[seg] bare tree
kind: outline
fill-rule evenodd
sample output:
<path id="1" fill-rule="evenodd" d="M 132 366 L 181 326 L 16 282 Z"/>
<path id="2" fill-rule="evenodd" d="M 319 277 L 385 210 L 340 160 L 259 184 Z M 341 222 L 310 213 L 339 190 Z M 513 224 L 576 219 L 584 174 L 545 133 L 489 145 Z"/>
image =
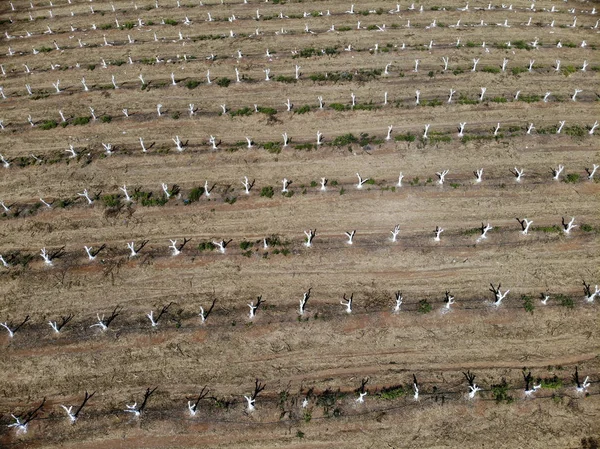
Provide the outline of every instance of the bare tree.
<path id="1" fill-rule="evenodd" d="M 126 405 L 126 409 L 123 411 L 134 414 L 135 417 L 139 417 L 143 412 L 151 395 L 155 392 L 158 387 L 156 387 L 153 389 L 147 388 L 146 393 L 145 391 L 144 398 L 142 404 L 138 407 L 136 402 L 132 405 Z"/>
<path id="2" fill-rule="evenodd" d="M 13 327 L 13 323 L 11 321 L 10 325 L 8 322 L 0 323 L 0 326 L 4 327 L 8 332 L 10 338 L 13 338 L 15 333 L 22 328 L 22 327 L 25 323 L 29 321 L 29 315 L 27 315 L 23 321 L 19 324 Z"/>
<path id="3" fill-rule="evenodd" d="M 205 398 L 208 394 L 209 393 L 209 389 L 205 386 L 204 386 L 201 391 L 199 395 L 193 403 L 191 400 L 188 400 L 188 409 L 191 417 L 196 416 L 198 410 L 198 406 L 201 400 Z"/>
<path id="4" fill-rule="evenodd" d="M 255 401 L 259 393 L 263 391 L 265 389 L 266 385 L 267 384 L 262 384 L 260 383 L 258 378 L 256 378 L 255 383 L 255 388 L 253 394 L 250 396 L 244 396 L 247 402 L 247 412 L 251 412 L 255 410 Z"/>
<path id="5" fill-rule="evenodd" d="M 562 221 L 563 231 L 565 234 L 569 234 L 571 230 L 572 229 L 576 227 L 578 226 L 574 224 L 574 219 L 576 218 L 572 217 L 571 220 L 567 223 L 566 224 L 564 217 L 562 217 Z"/>
<path id="6" fill-rule="evenodd" d="M 61 406 L 66 412 L 72 424 L 74 424 L 77 420 L 80 413 L 86 404 L 95 394 L 95 392 L 89 394 L 86 390 L 84 399 L 80 406 L 78 407 L 74 413 L 72 413 L 73 406 L 69 406 L 68 409 L 65 405 L 61 405 Z"/>
<path id="7" fill-rule="evenodd" d="M 55 333 L 59 333 L 65 325 L 69 323 L 72 319 L 74 315 L 72 314 L 67 315 L 69 316 L 62 316 L 61 318 L 61 322 L 57 324 L 57 321 L 50 321 L 48 322 L 49 324 L 55 332 Z"/>

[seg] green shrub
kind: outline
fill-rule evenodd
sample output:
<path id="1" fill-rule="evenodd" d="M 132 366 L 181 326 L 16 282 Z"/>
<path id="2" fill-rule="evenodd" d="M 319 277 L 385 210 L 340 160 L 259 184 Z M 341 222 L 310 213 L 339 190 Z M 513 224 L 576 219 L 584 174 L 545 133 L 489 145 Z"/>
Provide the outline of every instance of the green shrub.
<path id="1" fill-rule="evenodd" d="M 382 389 L 377 395 L 379 398 L 387 400 L 392 400 L 406 395 L 406 391 L 403 386 L 399 385 L 395 385 L 397 386 L 387 387 Z"/>
<path id="2" fill-rule="evenodd" d="M 207 251 L 212 251 L 216 248 L 215 247 L 210 241 L 203 241 L 205 242 L 200 242 L 197 247 L 200 252 Z"/>
<path id="3" fill-rule="evenodd" d="M 54 120 L 46 120 L 40 125 L 40 129 L 45 130 L 49 130 L 57 127 L 58 125 L 58 123 Z"/>
<path id="4" fill-rule="evenodd" d="M 245 240 L 239 243 L 241 244 L 239 245 L 242 250 L 245 251 L 251 248 L 252 248 L 253 244 L 252 242 L 246 241 Z"/>
<path id="5" fill-rule="evenodd" d="M 516 76 L 520 74 L 528 71 L 528 68 L 522 67 L 515 67 L 511 68 L 511 73 Z"/>
<path id="6" fill-rule="evenodd" d="M 303 114 L 308 113 L 311 109 L 310 105 L 303 105 L 294 112 L 297 114 Z"/>
<path id="7" fill-rule="evenodd" d="M 504 401 L 507 403 L 513 402 L 514 398 L 509 395 L 509 386 L 507 383 L 505 378 L 502 378 L 501 384 L 496 384 L 491 386 L 492 396 L 498 404 Z"/>
<path id="8" fill-rule="evenodd" d="M 221 78 L 219 78 L 216 83 L 217 83 L 218 86 L 223 87 L 227 87 L 230 85 L 231 81 L 229 78 L 225 77 Z"/>
<path id="9" fill-rule="evenodd" d="M 188 200 L 190 203 L 199 201 L 205 191 L 204 187 L 195 187 L 189 192 L 188 196 Z"/>
<path id="10" fill-rule="evenodd" d="M 556 299 L 560 304 L 562 306 L 570 309 L 574 308 L 574 303 L 572 298 L 568 296 L 561 294 L 556 295 Z"/>
<path id="11" fill-rule="evenodd" d="M 497 103 L 506 103 L 507 101 L 508 100 L 504 97 L 496 96 L 491 99 L 492 102 Z"/>
<path id="12" fill-rule="evenodd" d="M 79 125 L 85 125 L 89 123 L 91 118 L 90 116 L 82 116 L 74 118 L 72 123 L 76 126 Z"/>
<path id="13" fill-rule="evenodd" d="M 112 117 L 108 115 L 103 115 L 100 117 L 100 121 L 103 123 L 110 123 L 112 121 Z"/>
<path id="14" fill-rule="evenodd" d="M 263 145 L 263 146 L 269 153 L 274 154 L 279 154 L 281 151 L 281 146 L 279 143 L 273 142 L 268 142 L 264 144 Z"/>
<path id="15" fill-rule="evenodd" d="M 102 197 L 102 201 L 105 206 L 105 207 L 112 208 L 117 207 L 119 206 L 121 201 L 119 196 L 115 194 L 110 194 Z"/>
<path id="16" fill-rule="evenodd" d="M 553 389 L 557 389 L 562 388 L 563 384 L 563 383 L 562 379 L 555 375 L 551 378 L 547 378 L 541 379 L 541 382 L 542 388 Z"/>
<path id="17" fill-rule="evenodd" d="M 261 189 L 260 196 L 263 197 L 272 198 L 274 194 L 274 190 L 272 186 L 266 186 Z"/>
<path id="18" fill-rule="evenodd" d="M 195 89 L 197 87 L 201 84 L 201 82 L 196 80 L 188 80 L 185 85 L 186 85 L 187 88 L 191 90 L 191 89 Z"/>
<path id="19" fill-rule="evenodd" d="M 232 116 L 230 117 L 243 116 L 249 116 L 253 114 L 253 110 L 248 107 L 244 107 L 235 111 L 231 111 L 228 113 Z"/>
<path id="20" fill-rule="evenodd" d="M 349 133 L 341 136 L 336 137 L 333 142 L 334 147 L 335 146 L 343 146 L 358 142 L 358 140 L 353 134 Z"/>
<path id="21" fill-rule="evenodd" d="M 394 137 L 395 141 L 400 141 L 413 142 L 416 140 L 416 136 L 411 133 L 406 133 L 408 134 L 399 134 Z"/>
<path id="22" fill-rule="evenodd" d="M 296 83 L 297 81 L 295 77 L 291 76 L 277 75 L 279 76 L 275 77 L 275 81 L 285 83 Z"/>
<path id="23" fill-rule="evenodd" d="M 585 232 L 592 232 L 594 231 L 594 227 L 591 225 L 586 223 L 582 223 L 584 224 L 580 225 L 580 229 Z"/>
<path id="24" fill-rule="evenodd" d="M 127 30 L 133 29 L 134 25 L 135 27 L 135 22 L 130 21 L 126 21 L 121 27 L 121 29 L 129 29 Z"/>
<path id="25" fill-rule="evenodd" d="M 526 311 L 530 313 L 533 313 L 534 309 L 534 305 L 532 296 L 522 295 L 523 306 Z"/>
<path id="26" fill-rule="evenodd" d="M 267 115 L 275 115 L 277 112 L 277 110 L 273 108 L 268 107 L 264 107 L 258 106 L 257 109 L 258 112 L 263 113 Z"/>
<path id="27" fill-rule="evenodd" d="M 419 301 L 418 306 L 418 312 L 424 314 L 431 312 L 432 308 L 432 305 L 425 299 L 423 299 Z"/>
<path id="28" fill-rule="evenodd" d="M 568 173 L 563 180 L 566 183 L 576 183 L 579 181 L 580 177 L 580 175 L 576 173 Z"/>
<path id="29" fill-rule="evenodd" d="M 172 19 L 165 19 L 164 22 L 166 25 L 170 25 L 174 26 L 177 25 L 178 22 L 176 20 Z"/>
<path id="30" fill-rule="evenodd" d="M 486 73 L 491 73 L 496 74 L 500 73 L 501 69 L 499 67 L 491 66 L 487 66 L 483 68 L 482 71 Z"/>
<path id="31" fill-rule="evenodd" d="M 349 106 L 338 103 L 333 103 L 328 106 L 338 112 L 340 112 L 349 109 Z"/>

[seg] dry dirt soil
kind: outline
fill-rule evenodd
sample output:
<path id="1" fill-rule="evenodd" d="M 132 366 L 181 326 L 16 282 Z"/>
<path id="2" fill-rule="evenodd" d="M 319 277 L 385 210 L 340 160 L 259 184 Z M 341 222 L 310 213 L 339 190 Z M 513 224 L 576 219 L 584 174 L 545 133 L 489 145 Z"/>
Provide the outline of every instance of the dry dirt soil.
<path id="1" fill-rule="evenodd" d="M 599 117 L 600 71 L 597 2 L 526 2 L 465 4 L 458 1 L 411 4 L 377 0 L 355 3 L 352 15 L 350 1 L 186 1 L 132 1 L 34 0 L 14 0 L 0 4 L 2 85 L 0 149 L 6 168 L 0 168 L 0 199 L 6 207 L 0 221 L 0 252 L 8 266 L 0 268 L 0 320 L 12 329 L 28 317 L 12 338 L 0 327 L 0 448 L 332 448 L 596 448 L 600 439 L 600 338 L 598 298 L 586 302 L 582 281 L 600 285 L 600 171 L 588 180 L 593 164 L 600 164 L 599 132 L 589 134 Z M 86 391 L 95 393 L 72 425 L 61 405 L 78 407 Z M 37 408 L 46 399 L 23 433 L 8 425 Z M 267 387 L 256 396 L 256 409 L 248 413 L 244 396 L 253 394 L 256 378 Z M 127 404 L 141 405 L 146 388 L 156 388 L 138 417 L 125 411 Z M 525 395 L 524 368 L 542 388 Z M 511 291 L 497 306 L 489 283 Z M 115 310 L 119 313 L 106 330 L 92 325 Z M 187 409 L 205 386 L 208 391 L 192 417 Z M 586 390 L 578 393 L 573 377 L 577 366 L 580 380 L 590 376 Z M 468 398 L 467 370 L 482 390 Z M 154 327 L 146 315 L 166 306 L 170 306 Z M 175 257 L 169 239 L 190 239 Z M 57 334 L 47 322 L 73 317 Z M 527 236 L 515 218 L 534 220 Z M 298 304 L 309 287 L 311 294 L 302 316 Z M 317 230 L 311 247 L 306 247 L 304 231 Z M 92 261 L 83 246 L 103 247 Z M 399 313 L 393 313 L 396 291 L 404 297 Z M 248 303 L 264 300 L 251 320 Z M 39 255 L 42 247 L 55 257 L 47 265 Z M 339 303 L 353 293 L 352 313 Z M 245 176 L 255 183 L 247 195 L 241 183 Z M 446 290 L 456 298 L 448 311 L 444 300 Z M 222 254 L 211 241 L 230 241 Z M 419 400 L 413 398 L 413 374 L 419 383 Z M 371 179 L 358 190 L 356 173 Z M 357 402 L 362 381 L 366 380 L 364 403 Z M 479 227 L 488 223 L 493 227 L 482 240 Z M 566 234 L 561 218 L 578 225 Z M 130 257 L 129 242 L 141 247 L 136 257 Z M 473 172 L 482 167 L 484 180 L 477 184 Z M 357 230 L 351 246 L 343 233 Z M 281 192 L 283 178 L 291 181 L 286 195 Z M 436 225 L 444 229 L 439 242 L 434 240 Z M 396 242 L 390 238 L 395 225 L 401 227 Z M 435 173 L 449 170 L 442 185 Z M 526 170 L 519 183 L 511 171 Z M 177 135 L 183 143 L 179 152 L 173 141 Z M 551 171 L 564 165 L 557 181 Z M 202 323 L 200 308 L 211 312 Z M 450 57 L 446 72 L 441 57 Z M 292 140 L 284 147 L 282 133 Z"/>

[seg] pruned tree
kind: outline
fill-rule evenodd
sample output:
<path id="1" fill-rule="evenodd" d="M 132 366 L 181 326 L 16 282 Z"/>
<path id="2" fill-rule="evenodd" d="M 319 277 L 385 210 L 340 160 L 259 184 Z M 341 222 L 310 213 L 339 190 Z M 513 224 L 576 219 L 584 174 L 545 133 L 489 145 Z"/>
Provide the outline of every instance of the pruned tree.
<path id="1" fill-rule="evenodd" d="M 249 308 L 250 308 L 249 315 L 249 319 L 253 319 L 255 317 L 256 313 L 256 312 L 260 306 L 264 301 L 262 299 L 262 295 L 261 295 L 257 297 L 257 299 L 256 304 L 252 303 L 252 302 L 248 304 Z"/>
<path id="2" fill-rule="evenodd" d="M 589 381 L 589 376 L 586 376 L 586 377 L 583 382 L 580 382 L 578 371 L 578 367 L 576 365 L 576 369 L 575 372 L 573 376 L 573 381 L 575 382 L 576 386 L 576 391 L 580 393 L 582 393 L 586 391 L 590 384 Z"/>
<path id="3" fill-rule="evenodd" d="M 491 283 L 490 284 L 490 289 L 489 289 L 494 295 L 494 305 L 499 306 L 502 300 L 506 297 L 510 290 L 506 290 L 503 294 L 500 289 L 502 287 L 501 286 L 500 282 L 497 288 Z"/>
<path id="4" fill-rule="evenodd" d="M 15 416 L 14 414 L 11 414 L 16 423 L 9 424 L 8 427 L 16 429 L 17 434 L 22 434 L 27 433 L 28 428 L 28 424 L 34 420 L 38 417 L 38 413 L 43 407 L 47 398 L 43 398 L 42 402 L 38 407 L 23 414 Z"/>
<path id="5" fill-rule="evenodd" d="M 106 319 L 103 313 L 102 317 L 100 317 L 98 312 L 97 314 L 98 322 L 90 326 L 90 328 L 92 327 L 99 326 L 102 331 L 106 331 L 110 325 L 114 320 L 120 313 L 122 309 L 118 304 L 114 309 L 110 316 Z"/>
<path id="6" fill-rule="evenodd" d="M 53 265 L 53 260 L 58 258 L 62 256 L 64 254 L 64 250 L 65 246 L 62 247 L 53 252 L 48 252 L 45 247 L 41 250 L 40 254 L 44 261 L 47 265 Z"/>
<path id="7" fill-rule="evenodd" d="M 413 397 L 415 401 L 417 401 L 419 397 L 419 385 L 415 374 L 413 374 L 413 389 L 414 395 Z"/>
<path id="8" fill-rule="evenodd" d="M 585 298 L 589 303 L 593 302 L 595 297 L 600 294 L 600 290 L 598 285 L 595 285 L 594 291 L 592 293 L 591 286 L 591 285 L 586 283 L 584 279 L 582 282 L 584 287 Z"/>
<path id="9" fill-rule="evenodd" d="M 87 254 L 90 261 L 93 261 L 96 257 L 102 250 L 106 248 L 106 244 L 103 244 L 100 248 L 94 251 L 92 247 L 83 246 Z"/>
<path id="10" fill-rule="evenodd" d="M 262 384 L 260 383 L 258 378 L 256 378 L 254 391 L 251 396 L 244 396 L 247 402 L 247 412 L 251 412 L 255 410 L 255 402 L 258 395 L 261 392 L 265 389 L 266 385 L 267 384 Z"/>
<path id="11" fill-rule="evenodd" d="M 350 232 L 345 232 L 345 236 L 346 235 L 348 239 L 347 244 L 352 245 L 353 243 L 353 239 L 356 232 L 356 230 L 354 230 Z"/>
<path id="12" fill-rule="evenodd" d="M 570 221 L 567 224 L 565 221 L 564 217 L 562 217 L 562 221 L 563 231 L 565 234 L 569 234 L 572 229 L 579 226 L 574 224 L 574 217 L 572 217 Z"/>
<path id="13" fill-rule="evenodd" d="M 56 333 L 59 333 L 65 325 L 69 323 L 72 319 L 74 315 L 70 314 L 66 316 L 62 316 L 59 324 L 57 321 L 49 321 L 48 323 Z"/>
<path id="14" fill-rule="evenodd" d="M 436 226 L 434 233 L 435 234 L 434 241 L 439 242 L 440 240 L 440 236 L 444 229 L 443 229 L 438 226 Z"/>
<path id="15" fill-rule="evenodd" d="M 468 395 L 469 399 L 473 399 L 478 391 L 482 390 L 480 389 L 475 382 L 475 378 L 476 376 L 468 370 L 466 373 L 464 371 L 463 373 L 469 384 L 469 388 Z"/>
<path id="16" fill-rule="evenodd" d="M 518 221 L 522 228 L 522 234 L 524 235 L 528 235 L 529 228 L 533 222 L 525 218 L 522 220 L 518 218 L 515 219 Z"/>
<path id="17" fill-rule="evenodd" d="M 400 311 L 403 300 L 402 292 L 398 291 L 396 292 L 395 293 L 395 305 L 393 311 L 393 313 L 399 313 Z"/>
<path id="18" fill-rule="evenodd" d="M 162 307 L 155 320 L 154 316 L 153 311 L 152 309 L 149 314 L 145 315 L 150 319 L 152 327 L 156 327 L 159 323 L 159 322 L 162 317 L 168 310 L 173 303 L 174 302 L 170 302 L 169 304 Z"/>
<path id="19" fill-rule="evenodd" d="M 95 392 L 89 394 L 86 390 L 85 395 L 85 396 L 80 406 L 76 409 L 74 413 L 72 413 L 73 406 L 69 406 L 68 409 L 65 405 L 61 405 L 61 406 L 66 412 L 71 422 L 71 424 L 75 424 L 77 420 L 80 413 L 86 404 L 95 394 Z"/>
<path id="20" fill-rule="evenodd" d="M 225 253 L 225 249 L 228 244 L 233 240 L 231 239 L 228 241 L 223 240 L 219 241 L 213 241 L 212 244 L 217 247 L 218 247 L 220 252 L 223 254 Z"/>
<path id="21" fill-rule="evenodd" d="M 200 311 L 199 315 L 201 318 L 201 322 L 204 323 L 211 313 L 215 305 L 217 300 L 215 299 L 214 298 L 209 309 L 205 312 L 204 308 L 201 305 L 200 307 Z"/>
<path id="22" fill-rule="evenodd" d="M 140 417 L 143 412 L 151 395 L 155 392 L 158 387 L 156 387 L 153 389 L 147 388 L 146 392 L 145 392 L 143 400 L 139 408 L 136 401 L 133 405 L 126 405 L 125 412 L 132 413 L 136 417 Z"/>
<path id="23" fill-rule="evenodd" d="M 145 247 L 149 241 L 150 240 L 143 240 L 136 249 L 135 244 L 135 242 L 133 241 L 126 244 L 131 252 L 129 257 L 131 258 L 137 256 L 139 251 Z"/>
<path id="24" fill-rule="evenodd" d="M 452 295 L 451 295 L 449 291 L 446 291 L 445 294 L 444 302 L 445 304 L 445 308 L 448 310 L 450 310 L 450 306 L 455 303 L 455 297 Z"/>
<path id="25" fill-rule="evenodd" d="M 400 231 L 400 227 L 398 223 L 391 232 L 392 236 L 392 242 L 396 242 L 397 241 L 397 237 Z"/>
<path id="26" fill-rule="evenodd" d="M 533 382 L 533 378 L 530 371 L 527 372 L 524 368 L 523 370 L 523 376 L 525 383 L 525 395 L 528 396 L 535 392 L 536 391 L 540 388 L 541 388 L 541 384 L 535 385 Z"/>
<path id="27" fill-rule="evenodd" d="M 361 379 L 361 386 L 354 391 L 359 394 L 359 397 L 355 399 L 356 404 L 357 403 L 364 403 L 364 398 L 369 393 L 365 389 L 366 386 L 369 381 L 368 377 Z"/>
<path id="28" fill-rule="evenodd" d="M 305 309 L 307 303 L 310 298 L 312 287 L 307 290 L 309 291 L 304 292 L 303 297 L 300 301 L 299 313 L 300 315 L 304 315 Z"/>
<path id="29" fill-rule="evenodd" d="M 2 323 L 0 321 L 0 326 L 4 327 L 8 332 L 10 338 L 13 338 L 15 333 L 22 328 L 23 325 L 29 321 L 29 315 L 27 315 L 23 321 L 19 324 L 15 326 L 12 322 L 10 323 L 6 322 Z"/>
<path id="30" fill-rule="evenodd" d="M 311 247 L 312 245 L 312 241 L 316 235 L 316 229 L 313 230 L 309 229 L 308 231 L 304 231 L 304 232 L 306 236 L 305 246 L 307 247 Z"/>
<path id="31" fill-rule="evenodd" d="M 191 239 L 184 238 L 184 242 L 179 245 L 177 245 L 177 240 L 174 240 L 170 239 L 171 245 L 169 245 L 169 248 L 173 249 L 172 250 L 172 256 L 176 256 L 179 255 L 184 247 Z"/>
<path id="32" fill-rule="evenodd" d="M 205 384 L 200 393 L 193 403 L 191 400 L 188 400 L 188 409 L 191 417 L 197 416 L 196 415 L 198 411 L 198 407 L 201 400 L 205 398 L 208 394 L 209 390 Z"/>
<path id="33" fill-rule="evenodd" d="M 352 312 L 353 294 L 353 292 L 350 296 L 350 298 L 346 298 L 345 292 L 343 295 L 343 299 L 344 300 L 340 301 L 340 304 L 345 306 L 346 308 L 346 313 L 350 314 Z"/>
<path id="34" fill-rule="evenodd" d="M 481 234 L 477 240 L 479 241 L 487 238 L 487 232 L 494 228 L 488 223 L 485 225 L 482 223 L 480 228 L 481 232 Z"/>

